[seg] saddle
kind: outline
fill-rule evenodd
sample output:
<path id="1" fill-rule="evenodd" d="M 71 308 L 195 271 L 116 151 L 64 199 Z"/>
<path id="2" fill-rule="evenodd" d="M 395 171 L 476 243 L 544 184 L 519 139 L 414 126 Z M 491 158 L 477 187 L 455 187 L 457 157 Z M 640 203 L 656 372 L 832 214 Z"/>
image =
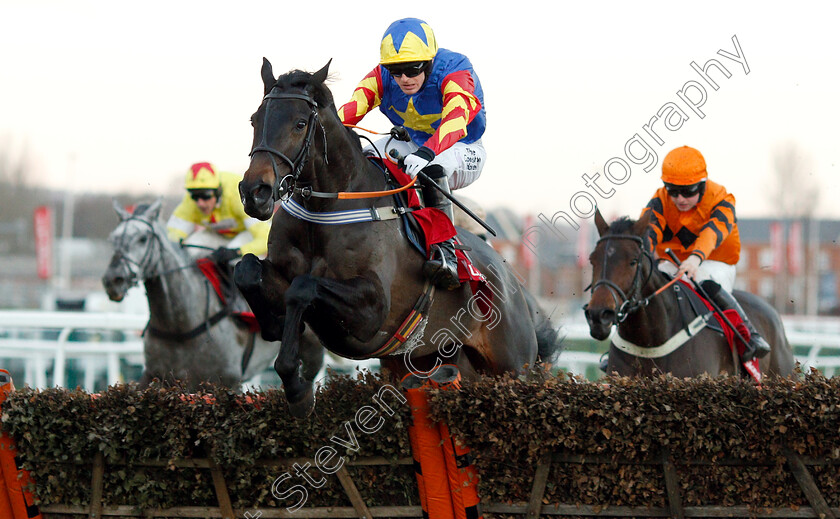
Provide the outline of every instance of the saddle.
<path id="1" fill-rule="evenodd" d="M 678 304 L 685 323 L 689 322 L 683 312 L 684 307 L 682 294 L 684 294 L 688 304 L 695 316 L 711 313 L 715 318 L 708 320 L 706 327 L 723 335 L 726 339 L 730 350 L 737 351 L 740 360 L 744 354 L 745 346 L 737 337 L 735 333 L 719 314 L 715 311 L 712 304 L 695 290 L 692 285 L 681 279 L 673 288 L 677 291 Z M 738 312 L 733 309 L 727 309 L 722 312 L 746 341 L 750 340 L 751 334 Z M 745 368 L 757 381 L 761 377 L 757 358 L 743 364 Z"/>
<path id="2" fill-rule="evenodd" d="M 432 245 L 454 238 L 456 246 L 456 256 L 458 260 L 458 275 L 461 282 L 469 282 L 474 294 L 481 289 L 481 285 L 486 284 L 486 278 L 475 266 L 467 253 L 469 249 L 461 243 L 457 236 L 458 232 L 448 217 L 438 209 L 423 207 L 415 190 L 409 190 L 393 195 L 394 204 L 401 216 L 404 232 L 409 242 L 425 259 L 429 259 Z M 389 188 L 401 187 L 410 183 L 412 179 L 392 162 L 375 157 L 368 158 L 381 169 L 389 182 Z"/>

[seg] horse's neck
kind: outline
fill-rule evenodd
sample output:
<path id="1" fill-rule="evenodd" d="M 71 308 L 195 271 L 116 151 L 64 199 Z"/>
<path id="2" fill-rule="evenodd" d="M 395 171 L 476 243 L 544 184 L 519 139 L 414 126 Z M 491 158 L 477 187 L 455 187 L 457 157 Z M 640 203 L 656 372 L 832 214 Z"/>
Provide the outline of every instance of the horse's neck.
<path id="1" fill-rule="evenodd" d="M 647 305 L 628 315 L 627 319 L 618 327 L 622 337 L 640 346 L 658 346 L 677 333 L 682 326 L 679 301 L 674 290 L 668 289 L 657 295 L 653 296 L 656 291 L 666 284 L 669 280 L 654 266 L 654 270 L 641 291 L 643 298 L 651 297 Z"/>
<path id="2" fill-rule="evenodd" d="M 207 313 L 216 307 L 215 296 L 201 272 L 191 264 L 195 261 L 168 240 L 164 234 L 161 240 L 161 256 L 159 274 L 146 280 L 145 284 L 150 312 L 150 325 L 158 329 L 169 331 L 185 331 L 197 326 L 207 319 Z"/>
<path id="3" fill-rule="evenodd" d="M 324 122 L 324 128 L 327 133 L 327 162 L 324 163 L 323 140 L 319 140 L 318 145 L 313 147 L 312 157 L 306 168 L 305 181 L 311 182 L 312 190 L 335 193 L 343 192 L 375 191 L 385 189 L 384 175 L 365 157 L 355 138 L 340 122 L 337 117 L 328 116 Z M 351 209 L 370 206 L 371 199 L 351 200 L 321 199 L 313 198 L 307 201 L 307 207 L 314 210 L 341 209 Z"/>

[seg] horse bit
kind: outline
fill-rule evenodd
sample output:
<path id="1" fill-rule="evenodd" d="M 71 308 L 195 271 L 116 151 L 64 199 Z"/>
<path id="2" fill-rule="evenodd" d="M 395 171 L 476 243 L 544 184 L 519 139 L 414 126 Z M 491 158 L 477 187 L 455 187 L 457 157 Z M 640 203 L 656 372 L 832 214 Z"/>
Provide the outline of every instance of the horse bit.
<path id="1" fill-rule="evenodd" d="M 653 273 L 654 263 L 652 255 L 645 249 L 643 239 L 634 235 L 610 235 L 600 238 L 596 244 L 613 239 L 631 240 L 639 245 L 639 254 L 635 260 L 636 268 L 629 292 L 629 296 L 615 283 L 609 279 L 603 278 L 585 288 L 593 293 L 599 286 L 606 286 L 617 304 L 620 296 L 621 303 L 616 313 L 616 319 L 618 323 L 622 322 L 632 313 L 639 309 L 648 305 L 650 301 L 657 293 L 652 294 L 646 298 L 638 299 L 641 294 L 641 287 L 648 282 Z M 650 269 L 644 284 L 641 283 L 639 263 L 643 256 L 650 261 Z M 589 305 L 587 304 L 582 308 L 586 311 Z"/>
<path id="2" fill-rule="evenodd" d="M 255 146 L 248 155 L 252 157 L 256 152 L 267 152 L 271 160 L 274 176 L 274 184 L 272 188 L 272 195 L 275 200 L 283 200 L 288 198 L 296 191 L 308 199 L 307 192 L 311 195 L 311 188 L 307 187 L 301 188 L 296 186 L 298 179 L 309 157 L 312 140 L 317 121 L 324 139 L 324 160 L 328 164 L 326 133 L 317 113 L 318 106 L 316 101 L 306 94 L 283 93 L 273 93 L 277 86 L 276 84 L 269 93 L 265 95 L 265 114 L 263 120 L 263 129 L 260 143 Z M 278 99 L 295 99 L 305 101 L 311 109 L 307 124 L 308 128 L 304 142 L 294 161 L 268 144 L 268 120 L 271 101 Z M 277 167 L 276 157 L 285 162 L 290 168 L 291 172 L 281 179 Z"/>

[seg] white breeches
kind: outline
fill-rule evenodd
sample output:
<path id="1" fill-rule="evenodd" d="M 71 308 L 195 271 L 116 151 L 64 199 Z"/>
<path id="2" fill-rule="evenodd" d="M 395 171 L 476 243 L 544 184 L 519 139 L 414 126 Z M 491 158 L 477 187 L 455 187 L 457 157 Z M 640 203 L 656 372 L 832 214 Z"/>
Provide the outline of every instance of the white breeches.
<path id="1" fill-rule="evenodd" d="M 736 266 L 721 262 L 712 260 L 705 260 L 700 265 L 695 279 L 698 283 L 707 279 L 711 279 L 718 283 L 722 288 L 731 293 L 733 289 L 736 275 Z M 669 261 L 659 261 L 659 270 L 660 270 L 674 277 L 678 269 L 676 265 Z"/>
<path id="2" fill-rule="evenodd" d="M 461 189 L 473 183 L 480 175 L 486 161 L 486 152 L 480 140 L 467 144 L 458 142 L 435 157 L 429 165 L 440 165 L 448 178 L 451 190 Z M 386 137 L 373 143 L 382 157 L 387 157 L 392 163 L 397 163 L 399 159 L 412 153 L 419 148 L 415 143 L 395 140 Z M 365 153 L 376 156 L 376 153 L 369 144 L 365 149 Z M 396 150 L 397 158 L 391 157 L 392 150 Z"/>

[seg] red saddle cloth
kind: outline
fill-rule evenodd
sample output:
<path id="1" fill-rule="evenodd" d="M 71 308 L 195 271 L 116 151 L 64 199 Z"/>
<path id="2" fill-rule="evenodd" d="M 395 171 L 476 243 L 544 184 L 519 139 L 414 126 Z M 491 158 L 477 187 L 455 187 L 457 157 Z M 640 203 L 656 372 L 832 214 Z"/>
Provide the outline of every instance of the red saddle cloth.
<path id="1" fill-rule="evenodd" d="M 218 268 L 214 261 L 208 258 L 200 258 L 195 261 L 199 269 L 205 276 L 211 284 L 223 304 L 227 303 L 226 297 L 222 286 L 222 282 Z M 252 334 L 260 331 L 259 325 L 253 312 L 234 311 L 232 315 L 246 326 Z"/>
<path id="2" fill-rule="evenodd" d="M 432 245 L 457 237 L 457 231 L 447 215 L 436 208 L 425 208 L 421 206 L 419 198 L 413 188 L 406 191 L 408 207 L 412 209 L 411 213 L 421 228 L 425 239 L 426 257 L 429 258 Z M 486 278 L 474 265 L 467 254 L 459 249 L 455 250 L 458 261 L 458 275 L 461 282 L 469 282 L 474 294 L 486 286 Z M 400 185 L 405 186 L 411 182 L 411 178 L 390 160 L 381 161 Z M 488 291 L 488 296 L 493 294 Z"/>
<path id="3" fill-rule="evenodd" d="M 717 320 L 731 349 L 736 348 L 740 359 L 743 355 L 745 350 L 745 346 L 736 336 L 734 332 L 731 328 L 717 312 L 714 312 L 714 316 Z M 722 312 L 746 341 L 750 340 L 751 334 L 737 311 L 733 309 L 727 309 Z M 749 371 L 750 375 L 759 380 L 761 376 L 758 364 L 758 359 L 756 358 L 744 364 L 745 368 Z M 710 312 L 715 310 L 710 302 L 701 295 L 687 282 L 681 279 L 680 282 L 683 286 L 694 293 L 704 304 Z"/>

